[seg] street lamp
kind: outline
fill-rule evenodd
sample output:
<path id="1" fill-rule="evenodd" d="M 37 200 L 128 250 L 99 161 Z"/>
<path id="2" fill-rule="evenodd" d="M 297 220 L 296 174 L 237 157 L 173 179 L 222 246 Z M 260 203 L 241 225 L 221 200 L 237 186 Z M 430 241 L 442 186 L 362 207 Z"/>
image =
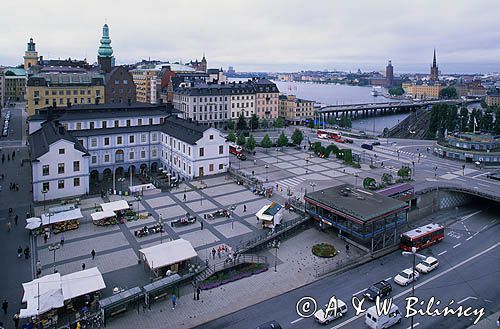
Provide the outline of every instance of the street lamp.
<path id="1" fill-rule="evenodd" d="M 279 162 L 279 151 L 278 153 L 279 149 L 277 147 L 276 149 L 277 163 Z"/>
<path id="2" fill-rule="evenodd" d="M 314 191 L 315 186 L 317 186 L 317 184 L 315 183 L 310 183 L 310 185 L 313 189 L 313 193 Z"/>
<path id="3" fill-rule="evenodd" d="M 305 158 L 306 164 L 306 174 L 308 174 L 308 164 L 309 160 L 306 156 Z"/>
<path id="4" fill-rule="evenodd" d="M 142 199 L 140 195 L 138 195 L 134 198 L 136 198 L 137 204 L 137 215 L 139 215 L 140 209 L 140 203 L 141 199 Z"/>
<path id="5" fill-rule="evenodd" d="M 413 264 L 412 271 L 413 271 L 412 275 L 415 276 L 416 269 L 415 268 L 415 263 L 416 257 L 423 260 L 427 258 L 425 255 L 419 254 L 415 251 L 417 251 L 416 247 L 412 247 L 412 248 L 411 252 L 402 252 L 403 256 L 413 256 Z M 413 276 L 412 285 L 412 297 L 416 296 L 415 295 L 415 279 Z M 410 328 L 414 329 L 414 316 L 412 316 L 411 319 L 411 324 Z"/>
<path id="6" fill-rule="evenodd" d="M 161 215 L 160 214 L 158 221 L 159 226 L 160 224 L 160 244 L 162 244 L 162 239 L 163 227 L 164 221 Z"/>
<path id="7" fill-rule="evenodd" d="M 46 208 L 46 201 L 45 197 L 46 198 L 45 196 L 48 191 L 47 189 L 43 189 L 42 191 L 43 197 L 44 208 L 43 208 L 45 212 Z"/>
<path id="8" fill-rule="evenodd" d="M 278 239 L 272 240 L 271 247 L 275 249 L 275 262 L 274 271 L 277 272 L 277 258 L 278 250 L 280 246 L 280 240 Z"/>
<path id="9" fill-rule="evenodd" d="M 60 243 L 54 243 L 48 247 L 48 250 L 53 252 L 53 265 L 54 273 L 56 273 L 55 261 L 56 259 L 55 254 L 56 256 L 56 250 L 57 250 L 61 247 Z"/>
<path id="10" fill-rule="evenodd" d="M 266 182 L 268 182 L 268 173 L 269 165 L 267 164 L 265 165 L 266 173 Z"/>
<path id="11" fill-rule="evenodd" d="M 122 177 L 118 179 L 118 181 L 120 184 L 120 194 L 122 197 L 123 199 L 123 191 L 122 189 L 123 185 L 122 185 L 125 180 L 125 179 L 126 178 Z"/>
<path id="12" fill-rule="evenodd" d="M 200 199 L 200 205 L 202 206 L 203 195 L 202 191 L 203 187 L 200 185 L 199 189 L 201 198 Z"/>
<path id="13" fill-rule="evenodd" d="M 354 177 L 355 175 L 355 185 L 357 188 L 357 180 L 359 176 L 358 173 L 355 173 Z"/>

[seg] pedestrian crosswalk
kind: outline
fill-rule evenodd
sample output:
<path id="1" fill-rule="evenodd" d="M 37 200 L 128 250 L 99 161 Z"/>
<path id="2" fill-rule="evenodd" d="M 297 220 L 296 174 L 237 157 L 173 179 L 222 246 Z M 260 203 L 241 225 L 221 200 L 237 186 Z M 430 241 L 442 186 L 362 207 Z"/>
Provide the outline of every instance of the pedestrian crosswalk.
<path id="1" fill-rule="evenodd" d="M 291 177 L 293 178 L 289 178 L 281 180 L 277 182 L 278 188 L 284 191 L 288 190 L 286 189 L 294 190 L 295 186 L 296 186 L 304 182 L 306 179 L 302 177 Z"/>
<path id="2" fill-rule="evenodd" d="M 419 154 L 420 153 L 415 153 L 407 151 L 401 150 L 399 150 L 399 155 L 401 156 L 405 155 L 410 157 L 411 158 L 418 158 Z M 393 148 L 388 147 L 384 146 L 378 146 L 377 149 L 382 149 L 380 150 L 386 151 L 391 153 L 391 155 L 397 155 L 398 153 L 398 151 Z M 427 158 L 427 155 L 421 152 L 420 154 L 420 158 Z"/>

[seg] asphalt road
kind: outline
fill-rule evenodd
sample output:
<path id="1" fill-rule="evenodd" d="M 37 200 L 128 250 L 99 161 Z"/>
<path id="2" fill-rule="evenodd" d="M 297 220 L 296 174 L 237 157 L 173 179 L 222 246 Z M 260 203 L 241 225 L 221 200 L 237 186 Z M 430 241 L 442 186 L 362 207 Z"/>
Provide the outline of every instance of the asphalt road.
<path id="1" fill-rule="evenodd" d="M 404 268 L 411 267 L 411 258 L 402 256 L 398 251 L 338 275 L 330 276 L 303 287 L 208 323 L 198 327 L 205 329 L 228 328 L 233 329 L 254 328 L 265 321 L 276 320 L 286 329 L 298 328 L 302 329 L 315 328 L 365 328 L 364 314 L 356 316 L 350 301 L 353 296 L 361 296 L 364 290 L 371 284 L 383 279 L 389 279 L 393 287 L 392 298 L 395 303 L 405 315 L 405 298 L 411 296 L 411 287 L 400 287 L 392 281 L 395 275 Z M 500 221 L 497 217 L 498 207 L 486 210 L 470 209 L 468 214 L 446 229 L 447 236 L 444 241 L 420 252 L 425 255 L 433 255 L 439 259 L 440 265 L 434 272 L 424 275 L 416 282 L 415 295 L 426 302 L 433 296 L 441 301 L 440 310 L 453 300 L 452 309 L 460 306 L 478 308 L 484 307 L 485 316 L 495 312 L 500 308 L 500 287 L 497 282 L 500 272 L 500 244 L 498 237 L 500 230 Z M 325 305 L 333 294 L 347 303 L 349 310 L 345 316 L 323 327 L 311 318 L 300 318 L 295 311 L 297 301 L 306 296 L 314 298 L 319 306 Z M 473 323 L 475 316 L 458 318 L 454 316 L 442 317 L 418 316 L 413 319 L 418 328 L 441 328 L 454 329 L 465 328 Z M 403 317 L 402 323 L 393 328 L 408 328 L 411 320 Z M 362 308 L 367 308 L 375 304 L 365 301 Z"/>

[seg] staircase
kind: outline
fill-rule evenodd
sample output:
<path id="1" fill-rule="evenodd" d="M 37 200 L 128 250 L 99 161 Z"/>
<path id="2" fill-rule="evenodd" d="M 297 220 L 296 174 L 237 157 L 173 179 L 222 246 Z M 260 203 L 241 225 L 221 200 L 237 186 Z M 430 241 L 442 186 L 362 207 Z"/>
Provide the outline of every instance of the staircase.
<path id="1" fill-rule="evenodd" d="M 196 286 L 201 282 L 217 272 L 231 268 L 241 264 L 267 264 L 267 257 L 251 254 L 238 254 L 231 260 L 230 258 L 226 258 L 226 260 L 215 263 L 213 265 L 207 266 L 207 268 L 198 274 L 193 282 L 193 285 Z"/>

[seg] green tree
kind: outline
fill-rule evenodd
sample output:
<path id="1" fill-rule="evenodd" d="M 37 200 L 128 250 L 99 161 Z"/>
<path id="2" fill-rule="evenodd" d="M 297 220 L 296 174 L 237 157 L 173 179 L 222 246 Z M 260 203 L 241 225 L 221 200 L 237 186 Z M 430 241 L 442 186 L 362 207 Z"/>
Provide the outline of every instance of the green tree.
<path id="1" fill-rule="evenodd" d="M 287 146 L 288 142 L 288 137 L 282 132 L 278 138 L 277 143 L 276 143 L 278 147 L 280 147 Z"/>
<path id="2" fill-rule="evenodd" d="M 384 173 L 381 178 L 381 183 L 384 185 L 389 185 L 393 184 L 393 177 L 392 175 L 388 173 Z"/>
<path id="3" fill-rule="evenodd" d="M 353 160 L 352 155 L 352 150 L 350 149 L 344 149 L 342 150 L 344 155 L 343 158 L 345 162 L 351 164 Z"/>
<path id="4" fill-rule="evenodd" d="M 260 146 L 266 150 L 266 153 L 268 149 L 271 148 L 273 143 L 272 142 L 268 134 L 265 134 L 265 135 L 261 141 L 260 144 Z"/>
<path id="5" fill-rule="evenodd" d="M 240 133 L 237 138 L 236 143 L 241 146 L 245 145 L 246 141 L 246 139 L 243 133 Z"/>
<path id="6" fill-rule="evenodd" d="M 370 177 L 365 177 L 363 181 L 363 188 L 368 189 L 374 190 L 377 186 L 376 181 L 375 179 Z"/>
<path id="7" fill-rule="evenodd" d="M 266 119 L 264 118 L 260 120 L 259 125 L 261 129 L 265 129 L 269 127 L 269 121 Z"/>
<path id="8" fill-rule="evenodd" d="M 315 143 L 311 144 L 311 147 L 314 153 L 317 154 L 319 153 L 319 149 L 321 148 L 321 142 L 313 142 Z"/>
<path id="9" fill-rule="evenodd" d="M 350 116 L 346 115 L 342 115 L 341 117 L 340 115 L 339 125 L 340 127 L 347 128 L 351 128 L 352 126 L 352 120 Z"/>
<path id="10" fill-rule="evenodd" d="M 236 125 L 238 130 L 245 130 L 247 127 L 247 123 L 243 115 L 243 113 L 241 113 L 238 118 L 237 125 Z"/>
<path id="11" fill-rule="evenodd" d="M 493 111 L 489 108 L 484 111 L 484 112 L 479 123 L 479 126 L 481 130 L 485 130 L 489 131 L 493 130 Z"/>
<path id="12" fill-rule="evenodd" d="M 395 86 L 397 87 L 393 87 L 388 90 L 389 94 L 395 96 L 400 96 L 404 94 L 405 93 L 403 88 L 400 86 Z"/>
<path id="13" fill-rule="evenodd" d="M 314 121 L 313 119 L 309 119 L 308 124 L 307 122 L 307 127 L 311 129 L 314 129 L 315 126 Z"/>
<path id="14" fill-rule="evenodd" d="M 448 99 L 457 98 L 457 92 L 455 87 L 449 86 L 450 87 L 443 88 L 440 92 L 439 94 L 440 98 L 444 99 Z"/>
<path id="15" fill-rule="evenodd" d="M 256 142 L 252 134 L 249 134 L 251 135 L 247 138 L 245 146 L 248 151 L 252 151 L 254 150 L 256 146 Z"/>
<path id="16" fill-rule="evenodd" d="M 339 150 L 339 148 L 334 144 L 329 144 L 326 149 L 327 149 L 330 154 L 332 153 L 336 155 L 337 155 L 337 154 Z"/>
<path id="17" fill-rule="evenodd" d="M 228 120 L 226 124 L 228 130 L 234 130 L 234 128 L 235 124 L 233 120 Z"/>
<path id="18" fill-rule="evenodd" d="M 303 139 L 303 134 L 301 130 L 299 129 L 295 129 L 291 137 L 292 141 L 295 145 L 300 145 L 302 143 Z"/>
<path id="19" fill-rule="evenodd" d="M 236 135 L 232 132 L 230 132 L 227 137 L 227 141 L 228 140 L 234 143 L 236 140 Z"/>
<path id="20" fill-rule="evenodd" d="M 467 127 L 469 119 L 469 113 L 467 108 L 466 107 L 462 107 L 460 110 L 459 124 L 459 128 L 461 132 L 462 131 L 467 130 Z"/>
<path id="21" fill-rule="evenodd" d="M 274 127 L 279 128 L 283 128 L 285 123 L 285 121 L 283 117 L 278 117 L 274 122 Z"/>
<path id="22" fill-rule="evenodd" d="M 255 113 L 251 116 L 250 123 L 250 128 L 253 129 L 257 129 L 259 126 L 259 119 Z"/>
<path id="23" fill-rule="evenodd" d="M 403 167 L 399 169 L 397 173 L 398 176 L 402 178 L 400 179 L 407 180 L 410 178 L 411 173 L 411 169 L 408 167 Z"/>

